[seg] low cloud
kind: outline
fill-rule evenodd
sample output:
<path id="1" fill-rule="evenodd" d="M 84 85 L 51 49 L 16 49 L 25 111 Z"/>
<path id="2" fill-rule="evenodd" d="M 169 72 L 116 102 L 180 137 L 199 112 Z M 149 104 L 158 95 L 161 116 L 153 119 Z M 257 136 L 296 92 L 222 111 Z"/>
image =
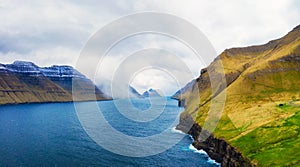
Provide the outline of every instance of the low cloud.
<path id="1" fill-rule="evenodd" d="M 98 29 L 114 20 L 126 15 L 138 12 L 151 11 L 167 13 L 175 15 L 187 20 L 196 26 L 204 33 L 214 46 L 217 52 L 220 53 L 227 48 L 245 46 L 265 43 L 272 39 L 275 39 L 284 35 L 299 23 L 300 7 L 299 2 L 295 0 L 276 1 L 268 0 L 231 0 L 225 1 L 221 0 L 213 1 L 201 0 L 179 1 L 171 1 L 150 0 L 140 1 L 136 0 L 130 1 L 124 1 L 118 0 L 114 1 L 94 0 L 86 2 L 72 1 L 51 0 L 40 1 L 2 0 L 0 3 L 0 17 L 1 21 L 0 30 L 0 55 L 1 63 L 10 63 L 16 60 L 23 60 L 32 61 L 41 66 L 48 66 L 54 64 L 60 64 L 75 65 L 80 52 L 88 40 Z M 150 34 L 126 40 L 109 53 L 109 54 L 100 70 L 102 75 L 86 74 L 99 84 L 104 85 L 108 89 L 114 71 L 126 55 L 130 55 L 137 51 L 149 48 L 153 48 L 164 49 L 177 56 L 188 66 L 192 77 L 186 77 L 186 83 L 191 79 L 199 75 L 200 69 L 207 65 L 200 61 L 196 61 L 195 54 L 178 41 L 161 36 Z M 156 87 L 164 90 L 170 94 L 178 89 L 166 74 L 154 70 L 140 73 L 132 83 L 140 92 L 150 87 Z M 168 69 L 171 73 L 182 72 L 180 67 L 171 67 L 167 64 L 158 66 Z M 166 56 L 164 59 L 172 61 L 172 58 Z M 188 75 L 183 72 L 181 75 Z"/>

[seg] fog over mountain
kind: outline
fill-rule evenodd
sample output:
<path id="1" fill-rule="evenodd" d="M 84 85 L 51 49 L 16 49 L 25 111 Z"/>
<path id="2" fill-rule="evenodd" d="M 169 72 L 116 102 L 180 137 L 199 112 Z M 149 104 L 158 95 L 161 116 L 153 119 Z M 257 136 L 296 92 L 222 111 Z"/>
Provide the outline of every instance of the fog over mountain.
<path id="1" fill-rule="evenodd" d="M 177 0 L 172 3 L 165 1 L 152 0 L 140 1 L 135 0 L 125 3 L 119 0 L 115 1 L 106 1 L 102 0 L 90 2 L 49 0 L 41 1 L 33 1 L 26 3 L 20 3 L 16 1 L 4 0 L 0 2 L 0 15 L 2 22 L 0 26 L 0 53 L 1 63 L 7 64 L 19 60 L 31 61 L 40 66 L 61 65 L 71 65 L 75 68 L 78 56 L 88 40 L 95 32 L 105 25 L 123 16 L 134 13 L 146 11 L 151 11 L 167 13 L 183 18 L 194 25 L 202 31 L 212 43 L 218 53 L 221 53 L 224 49 L 236 46 L 245 46 L 267 42 L 270 39 L 274 39 L 283 35 L 299 23 L 298 17 L 294 17 L 300 15 L 299 2 L 295 0 L 275 1 L 270 0 L 224 1 L 218 1 L 192 0 L 188 3 Z M 190 77 L 185 78 L 185 83 L 198 76 L 200 69 L 208 65 L 194 60 L 192 51 L 187 48 L 177 41 L 157 34 L 144 34 L 144 35 L 132 37 L 125 40 L 114 47 L 105 61 L 110 62 L 101 70 L 102 76 L 95 76 L 95 74 L 83 73 L 87 76 L 98 83 L 107 83 L 106 87 L 110 87 L 111 81 L 111 75 L 122 59 L 120 56 L 127 56 L 137 51 L 150 48 L 166 49 L 179 57 L 190 69 Z M 161 73 L 153 72 L 148 71 L 139 75 L 136 79 L 132 81 L 132 85 L 139 91 L 142 92 L 152 87 L 156 87 L 165 91 L 169 94 L 172 94 L 179 89 L 174 82 L 164 82 L 168 78 Z M 174 60 L 169 56 L 169 63 Z M 182 69 L 174 69 L 174 71 L 179 71 Z M 180 76 L 186 76 L 185 72 Z M 155 76 L 157 77 L 149 77 L 149 75 Z M 179 27 L 172 27 L 176 29 Z"/>

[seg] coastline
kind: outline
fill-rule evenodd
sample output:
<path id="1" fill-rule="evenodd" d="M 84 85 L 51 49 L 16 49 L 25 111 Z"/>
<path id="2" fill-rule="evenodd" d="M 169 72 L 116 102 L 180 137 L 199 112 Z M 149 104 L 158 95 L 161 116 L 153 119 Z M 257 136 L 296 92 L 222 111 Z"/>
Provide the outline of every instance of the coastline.
<path id="1" fill-rule="evenodd" d="M 223 167 L 228 167 L 226 166 L 235 167 L 240 167 L 238 166 L 248 167 L 255 166 L 249 159 L 243 156 L 241 152 L 234 147 L 229 144 L 228 142 L 221 138 L 215 138 L 213 134 L 208 132 L 206 134 L 204 130 L 205 140 L 206 141 L 199 141 L 199 138 L 201 138 L 200 134 L 203 128 L 193 121 L 192 127 L 188 126 L 192 122 L 189 122 L 193 119 L 191 117 L 184 119 L 180 119 L 180 123 L 177 125 L 176 129 L 190 135 L 193 139 L 194 140 L 192 144 L 196 149 L 200 151 L 202 150 L 207 153 L 210 158 L 221 165 Z"/>
<path id="2" fill-rule="evenodd" d="M 114 99 L 110 98 L 110 100 L 108 97 L 107 99 L 95 100 L 82 100 L 76 101 L 72 100 L 60 101 L 51 101 L 35 102 L 29 102 L 13 103 L 6 103 L 0 104 L 0 106 L 11 106 L 18 105 L 33 104 L 44 104 L 59 103 L 69 103 L 80 102 L 84 102 L 99 101 L 110 101 Z"/>
<path id="3" fill-rule="evenodd" d="M 221 164 L 217 162 L 208 155 L 208 153 L 201 149 L 197 149 L 193 144 L 194 140 L 195 141 L 193 137 L 192 136 L 192 135 L 185 133 L 182 131 L 175 128 L 177 127 L 173 127 L 171 130 L 172 132 L 176 133 L 185 134 L 183 135 L 188 135 L 192 141 L 193 142 L 189 145 L 189 149 L 195 152 L 196 153 L 203 154 L 207 156 L 208 158 L 208 162 L 214 164 L 220 165 L 221 167 Z"/>

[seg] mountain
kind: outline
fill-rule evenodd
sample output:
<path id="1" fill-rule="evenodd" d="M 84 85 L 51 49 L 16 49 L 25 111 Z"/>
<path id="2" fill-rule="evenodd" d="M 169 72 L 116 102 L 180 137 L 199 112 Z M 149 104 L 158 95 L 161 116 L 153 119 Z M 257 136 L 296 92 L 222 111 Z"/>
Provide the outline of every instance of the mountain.
<path id="1" fill-rule="evenodd" d="M 209 155 L 224 166 L 294 166 L 300 164 L 300 154 L 298 150 L 300 147 L 300 79 L 300 25 L 293 29 L 293 30 L 283 37 L 279 39 L 271 41 L 266 44 L 240 48 L 227 49 L 223 52 L 206 68 L 201 70 L 201 75 L 194 81 L 189 84 L 173 97 L 181 101 L 185 101 L 185 110 L 181 115 L 179 125 L 176 127 L 192 135 L 196 141 L 193 144 L 196 148 L 205 150 Z M 208 118 L 209 111 L 212 104 L 219 104 L 221 98 L 226 92 L 226 99 L 224 109 L 220 116 L 220 120 L 213 119 L 216 114 Z M 198 140 L 200 136 L 200 130 L 209 126 L 211 122 L 205 120 L 212 120 L 218 122 L 217 126 L 207 140 L 201 142 Z M 210 79 L 215 79 L 223 73 L 219 64 L 223 64 L 226 86 L 219 82 L 215 85 L 216 91 L 212 92 Z M 187 126 L 193 123 L 191 129 Z"/>
<path id="2" fill-rule="evenodd" d="M 176 92 L 172 97 L 173 99 L 177 99 L 178 100 L 182 98 L 180 97 L 181 95 L 182 94 L 186 92 L 195 84 L 196 80 L 195 79 L 191 81 L 187 84 L 187 85 Z"/>
<path id="3" fill-rule="evenodd" d="M 112 85 L 111 85 L 107 82 L 104 84 L 98 85 L 96 86 L 106 94 L 112 96 L 113 99 L 124 98 L 143 98 L 143 97 L 133 86 L 123 83 L 117 84 L 117 86 L 114 85 L 112 90 Z M 112 92 L 113 91 L 115 92 Z"/>
<path id="4" fill-rule="evenodd" d="M 129 89 L 130 97 L 141 98 L 143 97 L 134 87 L 130 86 L 129 85 Z"/>
<path id="5" fill-rule="evenodd" d="M 62 66 L 40 67 L 31 62 L 17 61 L 11 64 L 0 64 L 0 104 L 34 103 L 43 102 L 56 102 L 79 101 L 94 100 L 92 99 L 103 100 L 109 99 L 94 85 L 92 81 L 87 78 L 79 72 L 70 66 Z M 75 92 L 72 92 L 72 88 L 74 88 Z"/>
<path id="6" fill-rule="evenodd" d="M 151 88 L 150 89 L 146 91 L 141 95 L 144 97 L 161 97 L 161 95 L 162 94 L 158 93 L 158 91 Z"/>
<path id="7" fill-rule="evenodd" d="M 196 81 L 195 79 L 191 81 L 187 84 L 187 85 L 176 92 L 171 98 L 177 100 L 178 100 L 178 106 L 180 107 L 184 107 L 186 106 L 185 102 L 186 103 L 184 98 L 181 97 L 182 93 L 183 94 L 192 88 L 193 84 L 194 85 Z"/>

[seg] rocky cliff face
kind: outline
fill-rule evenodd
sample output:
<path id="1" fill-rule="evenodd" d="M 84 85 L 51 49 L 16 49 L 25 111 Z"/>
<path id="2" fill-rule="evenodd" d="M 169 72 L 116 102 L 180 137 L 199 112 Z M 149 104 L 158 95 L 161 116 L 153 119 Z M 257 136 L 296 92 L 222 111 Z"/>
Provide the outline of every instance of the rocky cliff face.
<path id="1" fill-rule="evenodd" d="M 284 106 L 300 99 L 300 25 L 293 29 L 293 30 L 283 37 L 279 39 L 271 41 L 267 44 L 240 48 L 227 49 L 222 53 L 206 68 L 202 70 L 200 76 L 181 90 L 180 94 L 175 94 L 174 98 L 184 102 L 185 110 L 181 116 L 180 123 L 177 128 L 182 130 L 190 134 L 196 139 L 199 132 L 207 120 L 207 116 L 210 111 L 212 100 L 217 98 L 221 92 L 226 94 L 225 106 L 217 126 L 213 132 L 214 135 L 208 137 L 208 141 L 194 143 L 195 147 L 207 151 L 211 156 L 220 162 L 225 166 L 242 166 L 248 164 L 248 157 L 251 161 L 252 165 L 269 166 L 285 166 L 298 163 L 295 154 L 287 155 L 283 155 L 281 160 L 275 158 L 277 153 L 276 149 L 283 151 L 289 150 L 292 153 L 294 148 L 285 143 L 298 141 L 297 132 L 292 138 L 283 133 L 277 133 L 286 128 L 284 122 L 288 120 L 294 116 L 300 108 L 290 105 Z M 226 81 L 226 87 L 220 85 L 218 91 L 212 92 L 211 87 L 211 80 L 220 73 L 224 74 Z M 196 124 L 187 126 L 185 121 L 187 117 L 191 117 Z M 250 143 L 254 139 L 259 147 L 253 147 Z M 220 70 L 220 62 L 224 66 L 224 71 Z M 299 125 L 293 123 L 294 129 Z M 279 104 L 286 107 L 278 108 Z M 264 134 L 258 134 L 263 130 Z M 274 133 L 278 135 L 266 135 Z M 275 141 L 270 144 L 269 141 Z"/>
<path id="2" fill-rule="evenodd" d="M 211 134 L 207 132 L 202 134 L 204 135 L 202 136 L 198 133 L 202 131 L 202 129 L 198 124 L 194 124 L 188 133 L 194 138 L 193 146 L 198 149 L 202 149 L 213 159 L 222 164 L 221 165 L 221 166 L 226 167 L 226 166 L 230 167 L 235 166 L 248 167 L 252 166 L 252 165 L 249 159 L 245 158 L 240 151 L 239 151 L 234 147 L 229 144 L 224 139 L 220 138 L 216 138 Z M 200 142 L 201 138 L 202 138 L 205 137 L 205 141 Z"/>
<path id="3" fill-rule="evenodd" d="M 194 122 L 193 118 L 189 116 L 188 116 L 183 119 L 181 119 L 181 123 L 175 128 L 179 130 L 180 130 L 190 135 L 191 135 L 194 140 L 194 142 L 192 143 L 194 147 L 200 150 L 204 150 L 209 156 L 209 157 L 213 159 L 217 162 L 221 164 L 221 166 L 230 166 L 228 167 L 234 166 L 232 167 L 237 166 L 248 167 L 252 166 L 251 161 L 247 158 L 243 156 L 241 152 L 234 147 L 230 145 L 227 141 L 222 138 L 217 138 L 212 134 L 207 131 L 203 130 L 201 126 Z"/>
<path id="4" fill-rule="evenodd" d="M 39 67 L 33 63 L 29 62 L 17 61 L 12 64 L 0 64 L 0 104 L 13 104 L 22 103 L 45 102 L 63 102 L 76 100 L 77 101 L 87 100 L 91 100 L 95 99 L 100 100 L 108 99 L 92 82 L 83 75 L 76 70 L 69 66 L 65 66 Z M 76 88 L 77 91 L 72 92 L 72 88 Z"/>

